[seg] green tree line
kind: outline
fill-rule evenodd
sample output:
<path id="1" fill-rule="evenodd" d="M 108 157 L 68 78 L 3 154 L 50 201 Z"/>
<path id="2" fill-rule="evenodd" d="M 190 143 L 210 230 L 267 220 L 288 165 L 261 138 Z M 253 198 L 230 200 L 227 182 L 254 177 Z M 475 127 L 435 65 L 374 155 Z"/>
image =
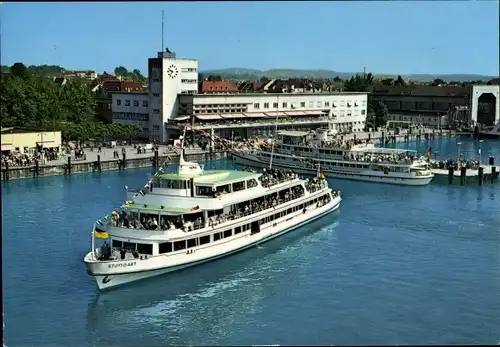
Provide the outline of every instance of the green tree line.
<path id="1" fill-rule="evenodd" d="M 116 76 L 125 77 L 125 78 L 129 78 L 135 81 L 143 84 L 146 83 L 147 79 L 145 76 L 144 77 L 140 71 L 141 70 L 135 69 L 130 72 L 125 67 L 121 66 L 115 68 L 114 72 Z"/>
<path id="2" fill-rule="evenodd" d="M 137 137 L 139 130 L 136 126 L 116 124 L 105 124 L 96 120 L 96 102 L 94 94 L 86 81 L 81 79 L 72 79 L 63 85 L 58 84 L 43 74 L 29 69 L 21 63 L 16 63 L 10 69 L 10 73 L 7 78 L 3 78 L 0 84 L 0 110 L 2 122 L 2 127 L 15 127 L 34 128 L 47 131 L 60 130 L 64 140 L 82 140 L 95 139 L 99 140 L 128 139 Z"/>

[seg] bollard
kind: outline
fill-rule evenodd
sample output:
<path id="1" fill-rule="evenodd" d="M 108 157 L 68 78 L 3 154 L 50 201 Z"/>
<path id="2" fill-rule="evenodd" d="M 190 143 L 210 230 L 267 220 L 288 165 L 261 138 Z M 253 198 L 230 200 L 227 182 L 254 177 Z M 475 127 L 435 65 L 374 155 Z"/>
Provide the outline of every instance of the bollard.
<path id="1" fill-rule="evenodd" d="M 158 150 L 155 150 L 154 155 L 154 163 L 155 165 L 153 166 L 158 167 L 159 165 L 159 154 Z"/>
<path id="2" fill-rule="evenodd" d="M 494 163 L 495 161 L 493 156 L 490 156 L 489 159 L 489 164 L 490 166 L 494 166 Z"/>
<path id="3" fill-rule="evenodd" d="M 454 169 L 451 165 L 448 169 L 448 183 L 451 185 L 453 183 Z"/>
<path id="4" fill-rule="evenodd" d="M 97 156 L 97 163 L 98 171 L 100 172 L 102 171 L 101 158 L 99 154 Z"/>
<path id="5" fill-rule="evenodd" d="M 465 167 L 461 167 L 460 170 L 460 184 L 461 186 L 465 185 L 466 179 L 466 174 L 467 168 Z"/>
<path id="6" fill-rule="evenodd" d="M 68 165 L 67 172 L 69 174 L 71 174 L 72 170 L 71 161 L 71 156 L 68 156 L 67 165 Z"/>
<path id="7" fill-rule="evenodd" d="M 39 177 L 39 163 L 38 159 L 35 159 L 34 177 Z"/>
<path id="8" fill-rule="evenodd" d="M 484 171 L 483 167 L 479 167 L 478 172 L 478 185 L 481 186 L 483 185 L 483 179 Z"/>
<path id="9" fill-rule="evenodd" d="M 492 166 L 491 173 L 491 182 L 493 183 L 496 177 L 496 167 L 494 166 Z"/>
<path id="10" fill-rule="evenodd" d="M 125 169 L 126 167 L 126 154 L 127 153 L 123 152 L 122 157 L 122 168 Z"/>

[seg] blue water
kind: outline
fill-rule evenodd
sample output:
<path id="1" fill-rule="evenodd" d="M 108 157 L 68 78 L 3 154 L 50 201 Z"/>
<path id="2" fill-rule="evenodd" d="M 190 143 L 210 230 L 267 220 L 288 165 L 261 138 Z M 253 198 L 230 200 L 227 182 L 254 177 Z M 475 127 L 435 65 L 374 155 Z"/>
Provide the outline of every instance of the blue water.
<path id="1" fill-rule="evenodd" d="M 5 312 L 5 340 L 8 346 L 47 345 L 82 346 L 181 345 L 318 344 L 446 344 L 497 343 L 500 339 L 500 184 L 464 187 L 434 184 L 424 187 L 403 187 L 335 180 L 329 183 L 343 192 L 344 200 L 339 211 L 263 246 L 222 260 L 99 294 L 93 280 L 86 273 L 82 259 L 89 248 L 92 222 L 123 202 L 123 185 L 138 186 L 147 180 L 150 168 L 129 171 L 42 178 L 38 180 L 11 181 L 2 184 L 4 308 Z M 423 151 L 431 146 L 443 156 L 455 156 L 457 139 L 439 142 L 424 141 L 408 145 Z M 493 155 L 500 161 L 500 142 L 486 141 L 482 144 L 483 156 Z M 462 138 L 461 151 L 469 156 L 476 155 L 479 144 Z M 232 163 L 218 162 L 210 165 L 230 167 Z"/>

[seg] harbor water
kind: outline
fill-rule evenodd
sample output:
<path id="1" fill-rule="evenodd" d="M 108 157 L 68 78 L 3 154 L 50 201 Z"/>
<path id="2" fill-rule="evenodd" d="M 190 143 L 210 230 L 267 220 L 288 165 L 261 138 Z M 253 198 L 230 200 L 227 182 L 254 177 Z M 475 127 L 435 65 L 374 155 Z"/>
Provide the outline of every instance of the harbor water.
<path id="1" fill-rule="evenodd" d="M 89 249 L 92 222 L 101 218 L 124 201 L 124 185 L 135 187 L 143 185 L 151 174 L 151 168 L 2 182 L 3 256 L 3 286 L 5 321 L 5 342 L 7 346 L 121 346 L 294 344 L 322 345 L 399 344 L 497 344 L 500 339 L 500 183 L 461 187 L 433 183 L 424 187 L 408 187 L 330 179 L 330 185 L 342 191 L 344 199 L 339 211 L 275 240 L 231 257 L 99 294 L 94 280 L 87 275 L 82 259 Z M 456 158 L 459 138 L 407 144 L 423 153 L 430 145 L 441 159 Z M 481 144 L 484 163 L 490 155 L 500 161 L 500 141 L 485 141 Z M 468 157 L 478 157 L 479 142 L 463 137 L 459 151 Z M 232 162 L 207 162 L 207 167 L 232 168 Z"/>

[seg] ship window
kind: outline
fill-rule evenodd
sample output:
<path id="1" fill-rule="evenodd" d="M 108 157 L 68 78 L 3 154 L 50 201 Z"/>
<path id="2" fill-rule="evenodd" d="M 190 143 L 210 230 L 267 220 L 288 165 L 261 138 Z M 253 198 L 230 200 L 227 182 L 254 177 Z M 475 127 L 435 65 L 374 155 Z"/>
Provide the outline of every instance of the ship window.
<path id="1" fill-rule="evenodd" d="M 236 182 L 232 184 L 232 191 L 235 192 L 239 191 L 244 190 L 244 182 Z"/>
<path id="2" fill-rule="evenodd" d="M 235 235 L 241 233 L 242 231 L 241 227 L 239 226 L 234 229 L 234 233 Z"/>
<path id="3" fill-rule="evenodd" d="M 197 247 L 196 246 L 196 238 L 192 238 L 194 239 L 188 239 L 187 242 L 187 248 Z"/>
<path id="4" fill-rule="evenodd" d="M 177 251 L 182 250 L 186 248 L 186 244 L 185 239 L 184 241 L 180 241 L 174 242 L 174 251 Z"/>
<path id="5" fill-rule="evenodd" d="M 126 249 L 131 250 L 135 250 L 136 246 L 136 244 L 134 243 L 127 242 L 123 242 L 123 248 Z"/>
<path id="6" fill-rule="evenodd" d="M 210 243 L 210 236 L 208 235 L 204 236 L 203 236 L 199 238 L 199 245 L 202 245 Z"/>
<path id="7" fill-rule="evenodd" d="M 144 244 L 138 243 L 137 246 L 137 252 L 141 254 L 153 255 L 153 245 L 151 244 Z"/>
<path id="8" fill-rule="evenodd" d="M 257 186 L 258 185 L 256 180 L 255 179 L 251 179 L 247 181 L 247 188 L 252 188 Z"/>
<path id="9" fill-rule="evenodd" d="M 225 238 L 233 236 L 232 235 L 232 229 L 227 229 L 229 230 L 225 230 L 223 233 L 223 237 Z"/>
<path id="10" fill-rule="evenodd" d="M 294 211 L 290 208 L 288 209 L 287 209 L 286 213 L 289 214 L 290 214 Z"/>
<path id="11" fill-rule="evenodd" d="M 122 243 L 123 245 L 122 241 L 112 240 L 112 247 L 121 248 L 122 248 Z"/>
<path id="12" fill-rule="evenodd" d="M 170 242 L 166 242 L 164 243 L 160 243 L 159 246 L 159 252 L 160 254 L 172 252 L 172 243 Z"/>
<path id="13" fill-rule="evenodd" d="M 218 192 L 216 193 L 224 194 L 229 193 L 231 192 L 230 187 L 231 189 L 231 185 L 230 184 L 226 184 L 226 185 L 217 186 L 216 191 Z"/>
<path id="14" fill-rule="evenodd" d="M 202 196 L 211 196 L 212 194 L 212 189 L 211 187 L 203 186 L 196 186 L 196 194 Z"/>
<path id="15" fill-rule="evenodd" d="M 218 232 L 220 233 L 215 233 L 213 236 L 213 240 L 216 241 L 220 240 L 222 237 L 222 232 Z"/>

